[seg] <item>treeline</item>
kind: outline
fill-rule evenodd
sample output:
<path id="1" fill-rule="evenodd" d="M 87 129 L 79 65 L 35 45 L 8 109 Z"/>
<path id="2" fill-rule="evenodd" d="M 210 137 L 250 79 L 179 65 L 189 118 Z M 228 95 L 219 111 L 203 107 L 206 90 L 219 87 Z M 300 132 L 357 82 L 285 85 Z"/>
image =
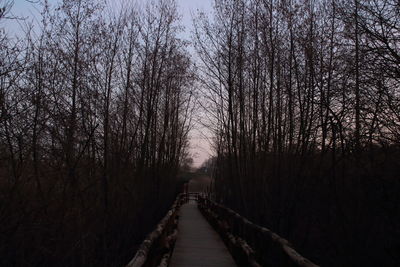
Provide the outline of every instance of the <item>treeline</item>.
<path id="1" fill-rule="evenodd" d="M 188 133 L 191 123 L 192 106 L 191 85 L 194 75 L 194 67 L 185 49 L 186 43 L 177 37 L 181 30 L 175 0 L 152 1 L 143 6 L 132 3 L 117 8 L 89 0 L 64 0 L 54 8 L 44 2 L 40 18 L 36 18 L 38 27 L 26 25 L 17 38 L 2 28 L 0 33 L 0 266 L 124 266 L 134 254 L 136 247 L 165 213 L 175 197 L 178 186 L 176 177 L 182 162 L 187 156 Z M 10 12 L 13 1 L 1 1 L 0 22 L 10 20 L 24 24 Z"/>
<path id="2" fill-rule="evenodd" d="M 216 153 L 214 174 L 216 199 L 254 221 L 271 229 L 291 241 L 300 252 L 322 266 L 397 266 L 400 260 L 398 253 L 400 235 L 398 223 L 400 218 L 400 146 L 400 41 L 400 17 L 398 1 L 390 0 L 373 1 L 309 0 L 215 0 L 213 17 L 200 13 L 195 20 L 194 40 L 201 63 L 203 88 L 210 124 L 215 136 Z"/>

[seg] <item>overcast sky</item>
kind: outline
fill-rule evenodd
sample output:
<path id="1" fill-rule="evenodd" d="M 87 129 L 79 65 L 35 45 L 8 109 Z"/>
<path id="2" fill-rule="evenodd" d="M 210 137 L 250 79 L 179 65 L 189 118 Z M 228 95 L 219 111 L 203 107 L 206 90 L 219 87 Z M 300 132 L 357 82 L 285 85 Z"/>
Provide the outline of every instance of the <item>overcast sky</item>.
<path id="1" fill-rule="evenodd" d="M 182 23 L 186 28 L 186 33 L 189 38 L 190 34 L 190 30 L 192 29 L 191 14 L 196 12 L 197 10 L 201 10 L 207 12 L 211 12 L 212 8 L 212 4 L 213 0 L 176 0 L 178 4 L 179 10 L 182 16 Z M 14 16 L 23 17 L 28 18 L 28 20 L 32 20 L 36 16 L 37 16 L 41 6 L 39 3 L 42 0 L 14 0 L 14 5 L 11 11 Z M 6 22 L 7 28 L 11 28 L 14 30 L 18 30 L 18 25 L 15 21 L 13 22 Z M 48 0 L 49 4 L 54 7 L 58 3 L 62 2 L 62 0 Z M 107 0 L 111 3 L 120 2 L 118 3 L 124 2 L 130 0 Z M 146 3 L 148 0 L 138 0 L 138 2 Z M 119 7 L 119 4 L 115 5 Z"/>
<path id="2" fill-rule="evenodd" d="M 192 29 L 192 14 L 195 14 L 198 9 L 209 14 L 212 10 L 212 4 L 214 0 L 177 0 L 179 11 L 182 17 L 182 24 L 185 28 L 185 32 L 181 34 L 183 38 L 189 39 L 191 35 L 190 33 Z M 198 125 L 195 125 L 194 130 L 191 131 L 191 150 L 194 160 L 194 165 L 198 166 L 206 159 L 210 156 L 211 151 L 209 143 L 205 136 L 209 136 L 209 133 Z M 25 22 L 35 21 L 35 17 L 38 17 L 41 7 L 38 0 L 14 0 L 14 5 L 11 11 L 11 15 L 22 18 L 26 18 Z M 13 35 L 21 33 L 21 21 L 10 20 L 8 21 L 3 21 L 0 27 L 4 28 L 9 35 Z M 48 0 L 48 3 L 53 7 L 63 0 Z M 130 0 L 109 0 L 111 3 L 128 1 Z M 148 0 L 138 0 L 144 3 Z M 189 51 L 191 52 L 194 50 L 189 47 Z"/>

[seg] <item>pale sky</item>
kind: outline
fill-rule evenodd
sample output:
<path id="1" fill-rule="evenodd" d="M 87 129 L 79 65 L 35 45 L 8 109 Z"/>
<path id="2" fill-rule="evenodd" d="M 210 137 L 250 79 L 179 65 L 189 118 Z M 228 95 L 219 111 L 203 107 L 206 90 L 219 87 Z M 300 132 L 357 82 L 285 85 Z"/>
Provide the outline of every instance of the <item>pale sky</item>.
<path id="1" fill-rule="evenodd" d="M 196 14 L 197 10 L 203 11 L 206 13 L 211 13 L 212 11 L 213 0 L 176 0 L 182 17 L 182 24 L 185 28 L 185 32 L 182 34 L 182 38 L 190 39 L 192 28 L 192 14 Z M 201 163 L 211 155 L 209 140 L 206 139 L 211 135 L 206 129 L 197 124 L 195 124 L 193 129 L 190 134 L 191 138 L 190 140 L 191 144 L 190 152 L 194 160 L 194 166 L 197 167 L 201 165 Z M 41 0 L 14 0 L 14 5 L 11 11 L 11 15 L 16 17 L 25 18 L 26 23 L 27 22 L 35 21 L 35 17 L 38 17 L 41 8 L 40 4 Z M 21 32 L 21 23 L 23 24 L 24 20 L 20 21 L 12 20 L 1 21 L 0 28 L 4 28 L 9 35 L 17 34 Z M 48 0 L 48 3 L 53 7 L 63 0 Z M 111 2 L 117 1 L 120 2 L 127 0 L 107 0 Z M 189 51 L 193 53 L 193 49 L 189 47 Z M 139 0 L 139 2 L 145 2 L 148 0 Z M 200 120 L 199 118 L 195 118 L 194 121 Z M 193 55 L 193 59 L 195 60 L 195 55 Z"/>
<path id="2" fill-rule="evenodd" d="M 189 39 L 192 26 L 192 21 L 191 14 L 196 13 L 197 9 L 208 13 L 212 11 L 213 0 L 175 0 L 178 4 L 179 9 L 182 16 L 182 23 L 186 28 L 186 33 Z M 14 4 L 11 11 L 12 15 L 20 17 L 28 18 L 29 21 L 33 19 L 33 17 L 37 16 L 41 7 L 40 3 L 44 0 L 14 0 Z M 18 26 L 16 22 L 13 22 L 6 22 L 6 27 L 10 29 L 10 26 L 17 31 Z M 61 2 L 63 0 L 48 0 L 49 4 L 54 7 L 56 4 Z M 130 0 L 106 0 L 111 3 L 120 2 L 125 2 Z M 136 0 L 136 2 L 140 2 L 144 3 L 149 0 Z M 0 0 L 0 4 L 2 1 Z"/>

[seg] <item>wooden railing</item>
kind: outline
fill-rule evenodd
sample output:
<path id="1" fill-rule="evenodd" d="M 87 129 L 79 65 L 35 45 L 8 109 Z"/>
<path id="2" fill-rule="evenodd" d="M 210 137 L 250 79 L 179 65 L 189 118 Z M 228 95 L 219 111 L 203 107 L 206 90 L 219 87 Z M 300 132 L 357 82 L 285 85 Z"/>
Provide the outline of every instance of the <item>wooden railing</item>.
<path id="1" fill-rule="evenodd" d="M 198 198 L 198 205 L 200 210 L 214 228 L 218 231 L 237 263 L 241 266 L 251 266 L 255 267 L 264 266 L 285 266 L 308 267 L 319 267 L 299 254 L 288 241 L 270 230 L 266 228 L 256 225 L 232 210 L 210 200 L 200 195 Z"/>
<path id="2" fill-rule="evenodd" d="M 132 260 L 128 264 L 126 267 L 155 267 L 153 266 L 167 267 L 168 265 L 171 254 L 177 235 L 178 213 L 180 207 L 183 203 L 187 202 L 187 198 L 186 194 L 179 194 L 171 208 L 163 219 L 159 223 L 154 231 L 150 233 L 142 243 Z"/>
<path id="3" fill-rule="evenodd" d="M 200 193 L 196 192 L 190 192 L 186 194 L 187 201 L 191 200 L 198 201 L 198 196 L 199 198 Z"/>

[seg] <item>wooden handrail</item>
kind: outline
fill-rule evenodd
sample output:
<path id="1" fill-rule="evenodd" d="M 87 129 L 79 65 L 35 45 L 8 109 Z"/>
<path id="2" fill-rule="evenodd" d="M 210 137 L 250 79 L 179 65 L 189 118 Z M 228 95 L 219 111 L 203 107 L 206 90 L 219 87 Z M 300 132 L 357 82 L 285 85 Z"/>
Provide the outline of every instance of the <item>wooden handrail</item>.
<path id="1" fill-rule="evenodd" d="M 179 194 L 173 204 L 171 208 L 157 226 L 155 230 L 149 234 L 140 246 L 132 260 L 125 267 L 142 267 L 163 265 L 169 257 L 172 250 L 173 244 L 176 240 L 177 232 L 178 212 L 181 205 L 186 202 L 185 198 L 185 194 Z"/>
<path id="2" fill-rule="evenodd" d="M 248 266 L 285 266 L 308 267 L 318 267 L 318 266 L 298 253 L 294 248 L 289 241 L 281 237 L 267 228 L 259 226 L 232 210 L 200 195 L 198 201 L 200 209 L 204 215 L 214 227 L 220 233 L 234 257 L 236 256 L 236 260 Z M 241 254 L 241 256 L 235 255 L 236 254 Z M 237 251 L 238 247 L 240 251 Z"/>

